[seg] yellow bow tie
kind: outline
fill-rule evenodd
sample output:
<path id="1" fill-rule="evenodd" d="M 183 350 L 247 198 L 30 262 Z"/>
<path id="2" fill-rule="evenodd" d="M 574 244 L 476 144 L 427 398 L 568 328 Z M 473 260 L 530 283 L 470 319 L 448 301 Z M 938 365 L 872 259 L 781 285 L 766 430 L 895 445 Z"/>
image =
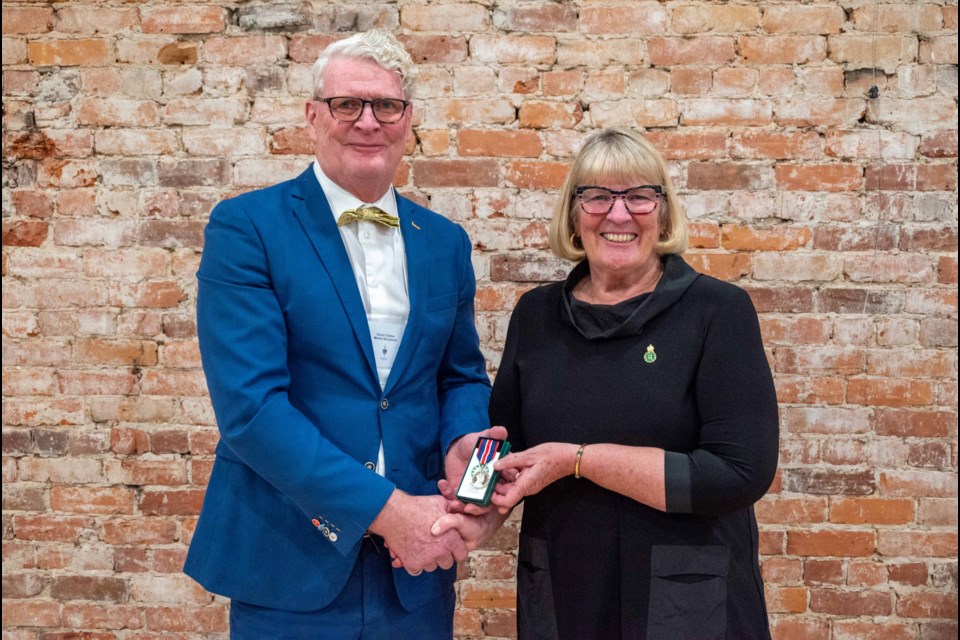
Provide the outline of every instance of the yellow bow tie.
<path id="1" fill-rule="evenodd" d="M 337 222 L 338 226 L 343 226 L 361 220 L 379 223 L 388 226 L 398 228 L 400 225 L 398 217 L 389 214 L 377 207 L 369 206 L 362 206 L 355 209 L 350 209 L 343 212 L 340 216 Z"/>

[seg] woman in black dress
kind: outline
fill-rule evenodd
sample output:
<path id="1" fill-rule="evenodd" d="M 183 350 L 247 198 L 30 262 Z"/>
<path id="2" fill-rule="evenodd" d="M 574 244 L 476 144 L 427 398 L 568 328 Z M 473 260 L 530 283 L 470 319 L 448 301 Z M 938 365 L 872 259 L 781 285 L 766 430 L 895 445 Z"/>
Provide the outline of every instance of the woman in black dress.
<path id="1" fill-rule="evenodd" d="M 758 558 L 758 532 L 752 505 L 765 493 L 775 473 L 778 451 L 778 420 L 775 393 L 755 311 L 747 294 L 737 287 L 693 271 L 680 256 L 687 244 L 686 220 L 661 155 L 634 131 L 612 128 L 589 137 L 573 163 L 550 227 L 550 245 L 556 255 L 577 263 L 565 281 L 536 289 L 521 297 L 512 317 L 490 407 L 492 424 L 507 426 L 514 452 L 496 464 L 508 481 L 499 486 L 493 502 L 504 512 L 524 500 L 518 571 L 519 637 L 569 640 L 769 638 L 769 632 Z"/>

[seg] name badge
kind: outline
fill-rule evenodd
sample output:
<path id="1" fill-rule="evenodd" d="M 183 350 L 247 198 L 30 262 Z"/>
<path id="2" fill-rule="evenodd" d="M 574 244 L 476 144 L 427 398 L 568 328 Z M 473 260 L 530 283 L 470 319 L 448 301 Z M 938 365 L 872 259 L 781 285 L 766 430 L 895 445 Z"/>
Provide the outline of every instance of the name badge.
<path id="1" fill-rule="evenodd" d="M 389 369 L 393 365 L 405 328 L 405 323 L 396 323 L 380 321 L 374 321 L 369 323 L 375 358 L 378 369 Z"/>
<path id="2" fill-rule="evenodd" d="M 492 494 L 500 474 L 493 467 L 495 462 L 509 452 L 510 445 L 507 441 L 488 438 L 479 438 L 462 477 L 457 493 L 457 497 L 460 501 L 478 504 L 485 507 L 489 505 Z"/>

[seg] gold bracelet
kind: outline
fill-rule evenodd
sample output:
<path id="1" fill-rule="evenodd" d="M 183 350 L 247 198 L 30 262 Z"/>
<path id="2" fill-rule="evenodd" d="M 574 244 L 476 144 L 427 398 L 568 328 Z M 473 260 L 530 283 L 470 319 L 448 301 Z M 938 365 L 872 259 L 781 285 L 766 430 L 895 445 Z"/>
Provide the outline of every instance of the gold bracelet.
<path id="1" fill-rule="evenodd" d="M 580 466 L 582 457 L 586 444 L 581 444 L 576 454 L 576 458 L 575 465 L 574 475 L 577 479 L 581 478 L 580 471 Z"/>

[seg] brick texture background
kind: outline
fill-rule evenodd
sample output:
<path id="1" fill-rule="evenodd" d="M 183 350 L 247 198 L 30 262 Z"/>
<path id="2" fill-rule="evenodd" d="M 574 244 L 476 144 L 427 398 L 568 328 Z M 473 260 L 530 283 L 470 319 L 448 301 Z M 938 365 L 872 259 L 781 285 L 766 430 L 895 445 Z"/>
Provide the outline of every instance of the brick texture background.
<path id="1" fill-rule="evenodd" d="M 287 2 L 3 1 L 3 640 L 224 638 L 228 607 L 180 573 L 218 438 L 199 363 L 194 321 L 195 279 L 205 222 L 212 205 L 223 197 L 294 176 L 310 159 L 302 118 L 311 62 L 329 41 L 372 26 L 398 33 L 423 69 L 415 109 L 415 136 L 395 180 L 400 189 L 464 225 L 474 241 L 479 329 L 492 374 L 499 362 L 508 316 L 519 295 L 540 282 L 561 278 L 568 267 L 546 250 L 546 222 L 571 156 L 588 132 L 612 124 L 641 127 L 668 157 L 692 222 L 691 265 L 749 290 L 758 310 L 782 405 L 781 469 L 759 509 L 762 560 L 775 639 L 933 640 L 957 635 L 957 7 L 954 0 L 677 1 L 545 0 Z M 514 636 L 515 519 L 460 567 L 456 629 L 461 638 Z"/>

